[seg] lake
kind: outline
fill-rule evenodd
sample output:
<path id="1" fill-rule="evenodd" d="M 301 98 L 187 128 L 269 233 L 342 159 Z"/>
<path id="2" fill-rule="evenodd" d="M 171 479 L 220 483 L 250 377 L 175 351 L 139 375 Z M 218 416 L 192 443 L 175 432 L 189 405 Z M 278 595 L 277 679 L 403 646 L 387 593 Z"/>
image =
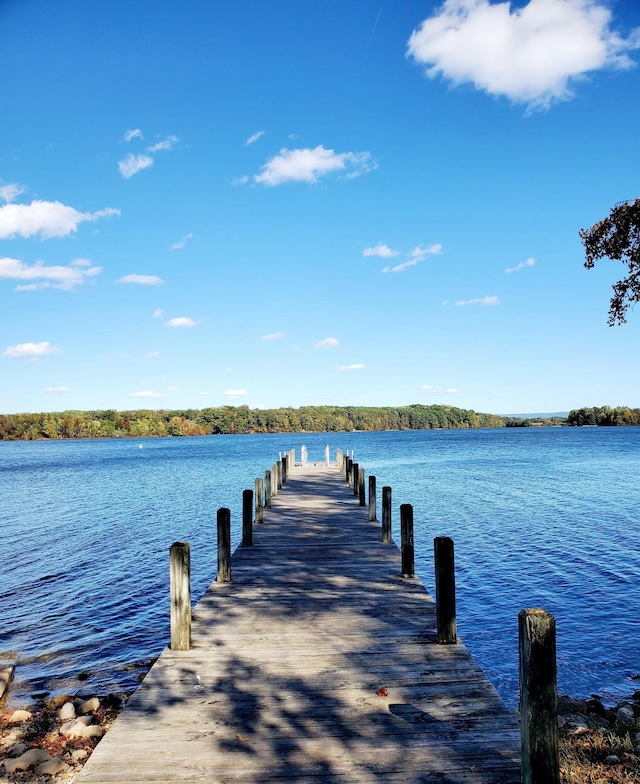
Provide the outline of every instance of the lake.
<path id="1" fill-rule="evenodd" d="M 241 493 L 288 449 L 307 445 L 310 461 L 323 460 L 325 446 L 354 451 L 361 468 L 377 477 L 379 506 L 382 485 L 392 486 L 394 538 L 398 539 L 400 503 L 414 505 L 417 573 L 433 595 L 433 536 L 451 536 L 455 541 L 458 633 L 509 705 L 516 706 L 518 686 L 517 614 L 521 608 L 540 606 L 557 616 L 559 692 L 578 697 L 600 694 L 609 700 L 630 695 L 638 684 L 640 625 L 640 428 L 530 428 L 491 430 L 213 436 L 179 439 L 0 442 L 0 556 L 4 565 L 0 596 L 0 661 L 19 662 L 9 703 L 22 704 L 35 692 L 131 690 L 151 657 L 159 654 L 168 641 L 168 549 L 174 540 L 190 541 L 192 557 L 192 593 L 195 601 L 206 589 L 216 572 L 216 510 L 223 505 L 231 509 L 234 548 L 241 539 Z"/>

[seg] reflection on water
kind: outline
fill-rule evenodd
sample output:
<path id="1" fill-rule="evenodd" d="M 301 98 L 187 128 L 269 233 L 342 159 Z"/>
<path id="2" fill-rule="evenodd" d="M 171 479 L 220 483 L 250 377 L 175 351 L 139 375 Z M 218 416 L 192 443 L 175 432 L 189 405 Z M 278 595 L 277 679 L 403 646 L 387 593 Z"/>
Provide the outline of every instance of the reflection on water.
<path id="1" fill-rule="evenodd" d="M 517 612 L 524 607 L 541 606 L 557 616 L 560 691 L 582 697 L 596 692 L 614 697 L 632 693 L 640 667 L 634 659 L 640 636 L 640 546 L 639 429 L 529 429 L 519 430 L 451 431 L 235 436 L 171 439 L 129 440 L 0 443 L 0 484 L 2 492 L 0 555 L 4 565 L 0 596 L 0 660 L 20 657 L 13 701 L 37 689 L 79 689 L 78 673 L 90 674 L 85 689 L 103 692 L 136 686 L 136 667 L 161 651 L 168 638 L 168 548 L 174 540 L 191 542 L 194 601 L 215 577 L 215 517 L 218 506 L 231 507 L 234 548 L 240 541 L 241 495 L 286 449 L 307 445 L 310 461 L 323 461 L 325 445 L 354 450 L 359 463 L 383 485 L 392 486 L 395 530 L 400 503 L 414 504 L 417 571 L 433 594 L 432 537 L 448 535 L 455 539 L 459 633 L 509 704 L 515 704 L 517 691 Z"/>

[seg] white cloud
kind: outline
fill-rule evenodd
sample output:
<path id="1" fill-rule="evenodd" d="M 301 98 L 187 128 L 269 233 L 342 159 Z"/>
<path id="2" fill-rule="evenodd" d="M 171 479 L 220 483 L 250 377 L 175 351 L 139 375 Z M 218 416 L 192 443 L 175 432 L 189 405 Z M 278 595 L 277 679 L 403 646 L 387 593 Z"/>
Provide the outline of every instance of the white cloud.
<path id="1" fill-rule="evenodd" d="M 186 235 L 180 240 L 176 242 L 171 245 L 171 250 L 178 250 L 184 248 L 187 243 L 194 235 L 190 233 Z"/>
<path id="2" fill-rule="evenodd" d="M 339 341 L 331 336 L 313 344 L 313 348 L 317 349 L 330 348 L 335 348 L 339 346 Z"/>
<path id="3" fill-rule="evenodd" d="M 148 150 L 149 152 L 154 153 L 160 151 L 166 151 L 170 150 L 174 147 L 178 140 L 176 136 L 168 136 L 163 140 L 149 147 Z"/>
<path id="4" fill-rule="evenodd" d="M 320 145 L 313 149 L 299 149 L 293 150 L 281 149 L 279 155 L 272 157 L 262 168 L 261 173 L 253 177 L 254 181 L 269 186 L 276 186 L 286 182 L 301 182 L 316 183 L 319 177 L 335 172 L 343 173 L 349 178 L 364 174 L 377 166 L 368 152 L 355 152 L 337 153 Z"/>
<path id="5" fill-rule="evenodd" d="M 103 217 L 109 217 L 113 215 L 120 215 L 120 210 L 109 208 L 92 213 L 82 213 L 60 202 L 52 202 L 36 200 L 28 204 L 15 204 L 9 203 L 0 207 L 0 239 L 10 239 L 16 236 L 27 238 L 33 236 L 39 235 L 41 239 L 60 237 L 76 232 L 79 224 L 86 221 L 95 221 Z"/>
<path id="6" fill-rule="evenodd" d="M 242 176 L 232 179 L 231 182 L 232 185 L 242 185 L 248 183 L 250 178 L 246 175 L 242 175 Z"/>
<path id="7" fill-rule="evenodd" d="M 163 284 L 164 280 L 156 276 L 135 274 L 128 274 L 115 281 L 116 283 L 131 284 L 150 285 L 155 286 Z"/>
<path id="8" fill-rule="evenodd" d="M 282 332 L 277 332 L 273 333 L 270 333 L 262 336 L 261 340 L 269 341 L 276 340 L 280 339 L 284 337 L 284 333 Z"/>
<path id="9" fill-rule="evenodd" d="M 188 317 L 179 317 L 168 320 L 165 324 L 166 326 L 173 327 L 192 327 L 200 323 Z"/>
<path id="10" fill-rule="evenodd" d="M 442 245 L 437 243 L 427 247 L 418 246 L 409 253 L 407 261 L 401 263 L 392 267 L 388 265 L 382 269 L 382 273 L 395 273 L 402 272 L 408 268 L 415 266 L 423 261 L 430 255 L 439 255 L 442 251 Z"/>
<path id="11" fill-rule="evenodd" d="M 52 394 L 61 393 L 69 393 L 73 391 L 69 388 L 64 386 L 60 386 L 58 387 L 48 387 L 41 390 L 45 393 L 54 393 Z"/>
<path id="12" fill-rule="evenodd" d="M 162 309 L 157 309 L 153 312 L 152 317 L 155 318 L 161 318 L 163 317 L 163 313 Z"/>
<path id="13" fill-rule="evenodd" d="M 132 129 L 126 131 L 124 137 L 124 141 L 128 143 L 135 138 L 144 139 L 141 129 Z"/>
<path id="14" fill-rule="evenodd" d="M 153 158 L 147 155 L 141 154 L 134 154 L 130 153 L 122 160 L 118 164 L 118 168 L 121 175 L 126 179 L 130 178 L 140 171 L 153 165 Z"/>
<path id="15" fill-rule="evenodd" d="M 605 68 L 630 68 L 633 64 L 626 52 L 640 48 L 640 29 L 634 30 L 626 40 L 610 29 L 611 12 L 601 0 L 532 0 L 522 7 L 511 9 L 511 1 L 492 3 L 487 0 L 447 0 L 413 32 L 408 42 L 408 53 L 418 63 L 426 66 L 426 73 L 431 79 L 440 76 L 456 84 L 471 83 L 478 89 L 493 95 L 506 96 L 512 101 L 528 104 L 530 108 L 546 108 L 555 101 L 572 98 L 572 85 L 590 72 Z"/>
<path id="16" fill-rule="evenodd" d="M 146 354 L 146 358 L 152 359 L 160 355 L 160 351 L 159 350 L 155 350 Z"/>
<path id="17" fill-rule="evenodd" d="M 372 256 L 384 258 L 389 258 L 399 256 L 401 251 L 392 249 L 383 243 L 378 243 L 375 247 L 365 248 L 362 253 L 363 257 L 368 257 Z"/>
<path id="18" fill-rule="evenodd" d="M 145 390 L 129 394 L 129 397 L 138 398 L 148 398 L 159 399 L 166 398 L 167 395 L 149 390 Z"/>
<path id="19" fill-rule="evenodd" d="M 488 295 L 483 298 L 479 298 L 468 300 L 462 300 L 455 303 L 456 306 L 464 306 L 476 304 L 491 306 L 500 304 L 498 296 L 490 296 Z"/>
<path id="20" fill-rule="evenodd" d="M 263 131 L 258 131 L 252 135 L 246 140 L 245 145 L 248 146 L 255 143 L 257 141 L 263 136 L 265 132 Z"/>
<path id="21" fill-rule="evenodd" d="M 25 192 L 26 188 L 23 186 L 16 184 L 8 184 L 0 187 L 0 198 L 7 203 L 12 202 L 19 195 Z"/>
<path id="22" fill-rule="evenodd" d="M 69 290 L 85 282 L 87 278 L 94 277 L 102 271 L 101 267 L 91 267 L 87 268 L 88 260 L 78 259 L 67 266 L 47 266 L 40 261 L 31 266 L 17 259 L 5 257 L 0 259 L 0 279 L 38 281 L 29 284 L 17 286 L 16 291 L 34 290 L 52 287 L 65 290 Z"/>
<path id="23" fill-rule="evenodd" d="M 231 399 L 235 399 L 246 396 L 249 393 L 245 389 L 239 388 L 241 389 L 229 389 L 224 392 L 224 396 Z"/>
<path id="24" fill-rule="evenodd" d="M 344 365 L 336 367 L 336 370 L 343 372 L 356 371 L 364 369 L 366 365 L 359 363 L 356 364 Z"/>
<path id="25" fill-rule="evenodd" d="M 61 349 L 48 342 L 42 342 L 38 343 L 24 343 L 13 346 L 7 347 L 3 353 L 6 356 L 14 358 L 37 358 L 49 354 L 60 353 Z"/>
<path id="26" fill-rule="evenodd" d="M 453 388 L 438 387 L 434 387 L 429 385 L 424 385 L 419 388 L 423 391 L 431 395 L 453 394 L 457 393 L 457 390 Z"/>
<path id="27" fill-rule="evenodd" d="M 527 267 L 531 267 L 535 265 L 535 261 L 534 258 L 529 258 L 524 262 L 522 262 L 517 265 L 513 267 L 508 268 L 504 269 L 505 273 L 511 273 L 516 272 L 522 269 Z"/>
<path id="28" fill-rule="evenodd" d="M 205 391 L 201 391 L 197 393 L 200 396 L 208 396 L 209 393 Z"/>

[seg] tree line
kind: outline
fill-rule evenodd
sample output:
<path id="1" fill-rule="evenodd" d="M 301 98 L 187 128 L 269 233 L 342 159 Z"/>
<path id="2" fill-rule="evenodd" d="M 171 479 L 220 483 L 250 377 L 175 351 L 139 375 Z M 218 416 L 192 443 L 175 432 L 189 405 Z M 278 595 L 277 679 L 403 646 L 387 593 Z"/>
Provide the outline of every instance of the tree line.
<path id="1" fill-rule="evenodd" d="M 299 432 L 323 432 L 446 429 L 468 429 L 502 427 L 507 425 L 504 417 L 443 405 L 416 405 L 400 407 L 329 406 L 267 409 L 251 409 L 247 406 L 224 406 L 215 408 L 176 410 L 147 410 L 119 411 L 115 410 L 73 411 L 0 415 L 0 440 L 24 440 L 119 437 L 143 438 L 148 437 Z"/>
<path id="2" fill-rule="evenodd" d="M 567 424 L 575 426 L 627 426 L 640 425 L 640 409 L 636 408 L 603 406 L 599 407 L 584 408 L 571 410 L 567 418 Z"/>

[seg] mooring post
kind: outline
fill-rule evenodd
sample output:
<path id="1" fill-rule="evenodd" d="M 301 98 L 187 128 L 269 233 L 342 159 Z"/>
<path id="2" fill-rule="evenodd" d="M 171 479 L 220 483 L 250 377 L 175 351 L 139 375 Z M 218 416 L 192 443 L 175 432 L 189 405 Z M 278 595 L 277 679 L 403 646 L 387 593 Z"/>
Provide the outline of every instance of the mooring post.
<path id="1" fill-rule="evenodd" d="M 358 488 L 359 496 L 359 506 L 365 506 L 366 504 L 365 475 L 365 471 L 362 467 L 359 470 Z"/>
<path id="2" fill-rule="evenodd" d="M 403 578 L 411 578 L 415 577 L 414 564 L 414 541 L 413 518 L 413 508 L 411 504 L 402 504 L 400 507 L 401 529 L 401 573 Z"/>
<path id="3" fill-rule="evenodd" d="M 265 504 L 264 504 L 266 508 L 271 508 L 272 490 L 272 476 L 270 470 L 266 470 L 265 473 L 264 483 L 265 497 Z"/>
<path id="4" fill-rule="evenodd" d="M 242 546 L 251 546 L 253 543 L 253 490 L 249 489 L 243 490 L 242 501 Z"/>
<path id="5" fill-rule="evenodd" d="M 555 618 L 543 609 L 533 608 L 521 610 L 518 616 L 520 667 L 520 710 L 522 774 L 523 784 L 559 784 L 559 742 L 557 718 L 556 649 L 556 629 Z"/>
<path id="6" fill-rule="evenodd" d="M 263 522 L 263 478 L 256 478 L 254 483 L 255 501 L 255 521 L 258 525 Z"/>
<path id="7" fill-rule="evenodd" d="M 358 497 L 359 493 L 359 465 L 356 461 L 352 465 L 352 479 L 353 495 Z"/>
<path id="8" fill-rule="evenodd" d="M 277 495 L 277 464 L 274 464 L 271 469 L 271 499 L 275 498 Z"/>
<path id="9" fill-rule="evenodd" d="M 352 486 L 353 462 L 351 458 L 347 458 L 346 467 L 346 473 L 345 477 L 349 487 L 353 487 Z"/>
<path id="10" fill-rule="evenodd" d="M 434 550 L 436 594 L 437 628 L 438 644 L 457 644 L 457 636 L 454 554 L 454 544 L 452 539 L 448 537 L 435 537 L 434 542 Z"/>
<path id="11" fill-rule="evenodd" d="M 282 487 L 283 483 L 282 478 L 283 475 L 282 460 L 280 457 L 276 465 L 277 465 L 277 486 L 278 492 Z"/>
<path id="12" fill-rule="evenodd" d="M 283 486 L 286 482 L 288 477 L 288 457 L 285 453 L 282 458 L 282 482 Z"/>
<path id="13" fill-rule="evenodd" d="M 190 545 L 186 542 L 174 542 L 170 548 L 170 650 L 189 651 L 191 644 L 191 603 L 190 580 Z"/>
<path id="14" fill-rule="evenodd" d="M 369 491 L 368 498 L 368 521 L 376 521 L 376 477 L 370 475 L 368 479 L 368 487 Z"/>
<path id="15" fill-rule="evenodd" d="M 392 489 L 388 486 L 383 486 L 382 493 L 382 543 L 392 543 Z"/>
<path id="16" fill-rule="evenodd" d="M 230 512 L 229 508 L 220 508 L 217 512 L 217 533 L 218 561 L 217 582 L 227 582 L 231 581 L 231 535 Z"/>

